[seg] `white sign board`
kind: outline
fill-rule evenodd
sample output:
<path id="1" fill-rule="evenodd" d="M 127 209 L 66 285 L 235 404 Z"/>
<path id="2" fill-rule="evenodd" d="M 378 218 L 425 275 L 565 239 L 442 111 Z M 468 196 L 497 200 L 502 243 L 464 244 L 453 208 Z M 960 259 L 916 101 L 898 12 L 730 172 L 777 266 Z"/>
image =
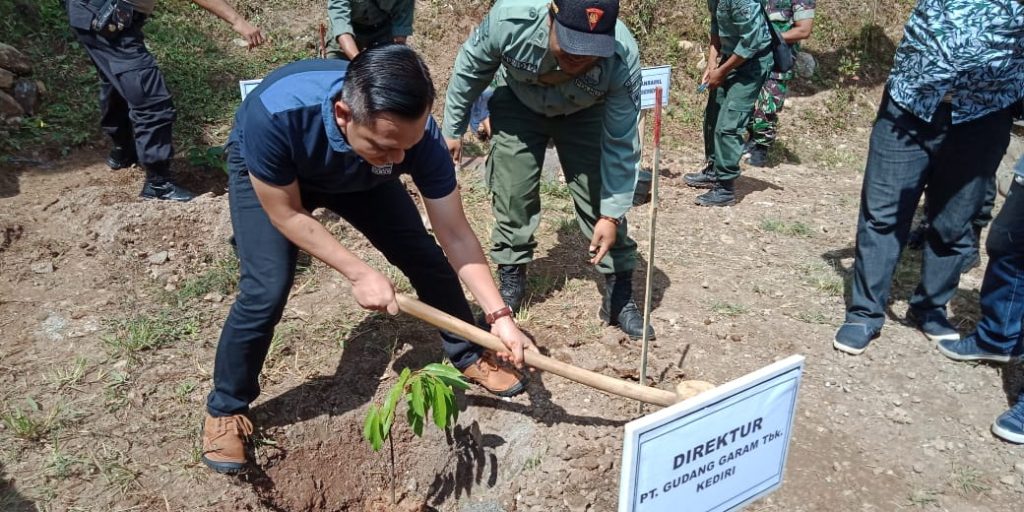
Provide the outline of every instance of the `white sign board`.
<path id="1" fill-rule="evenodd" d="M 243 80 L 239 81 L 240 92 L 241 94 L 241 99 L 244 100 L 249 93 L 253 90 L 261 83 L 262 79 L 252 79 L 250 80 Z"/>
<path id="2" fill-rule="evenodd" d="M 782 481 L 804 361 L 803 356 L 796 355 L 662 410 L 629 423 L 625 427 L 624 446 L 618 512 L 720 512 L 733 511 L 777 489 Z"/>
<path id="3" fill-rule="evenodd" d="M 668 106 L 671 66 L 661 66 L 641 69 L 641 109 L 652 109 L 655 105 L 655 87 L 660 85 L 662 88 L 662 107 Z"/>

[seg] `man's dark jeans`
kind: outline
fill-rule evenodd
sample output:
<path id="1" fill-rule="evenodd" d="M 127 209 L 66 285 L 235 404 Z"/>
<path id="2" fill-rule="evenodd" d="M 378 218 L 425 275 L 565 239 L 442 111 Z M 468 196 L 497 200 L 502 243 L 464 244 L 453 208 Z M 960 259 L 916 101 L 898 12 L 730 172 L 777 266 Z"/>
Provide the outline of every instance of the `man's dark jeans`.
<path id="1" fill-rule="evenodd" d="M 1010 109 L 1001 110 L 972 121 L 953 125 L 950 104 L 941 103 L 930 122 L 923 121 L 893 102 L 886 91 L 872 132 L 862 191 L 857 233 L 852 295 L 845 322 L 867 324 L 870 330 L 878 331 L 883 326 L 892 277 L 907 239 L 916 207 L 923 191 L 927 186 L 929 197 L 925 215 L 931 226 L 924 247 L 920 282 L 909 305 L 919 313 L 942 312 L 957 289 L 962 261 L 972 250 L 973 237 L 971 224 L 984 202 L 986 189 L 1008 145 L 1012 118 Z"/>
<path id="2" fill-rule="evenodd" d="M 231 309 L 221 334 L 214 369 L 214 387 L 208 398 L 208 412 L 215 417 L 247 412 L 249 404 L 260 394 L 258 379 L 277 324 L 281 318 L 293 281 L 298 249 L 273 226 L 257 197 L 236 145 L 228 146 L 229 188 L 229 203 L 241 274 L 238 297 Z M 309 211 L 322 206 L 334 211 L 362 233 L 387 259 L 407 276 L 422 301 L 469 323 L 474 321 L 456 273 L 433 237 L 426 232 L 416 207 L 403 185 L 396 180 L 366 191 L 340 194 L 302 193 L 303 206 Z M 456 367 L 463 368 L 478 360 L 481 349 L 464 339 L 442 332 L 444 351 Z"/>
<path id="3" fill-rule="evenodd" d="M 977 337 L 980 345 L 987 350 L 1003 354 L 1010 354 L 1017 350 L 1024 349 L 1024 334 L 1024 260 L 1024 178 L 1016 177 L 1017 182 L 1012 183 L 1002 209 L 991 226 L 986 244 L 989 261 L 982 284 L 980 301 L 982 316 L 977 326 Z"/>

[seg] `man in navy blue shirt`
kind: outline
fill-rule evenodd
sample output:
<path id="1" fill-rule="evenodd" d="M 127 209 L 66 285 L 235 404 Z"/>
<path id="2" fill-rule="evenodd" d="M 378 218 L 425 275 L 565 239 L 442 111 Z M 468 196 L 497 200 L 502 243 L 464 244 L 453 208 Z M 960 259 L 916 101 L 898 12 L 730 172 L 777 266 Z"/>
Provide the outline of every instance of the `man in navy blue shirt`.
<path id="1" fill-rule="evenodd" d="M 222 473 L 236 473 L 245 466 L 245 441 L 254 429 L 245 415 L 259 392 L 258 377 L 293 282 L 297 251 L 301 248 L 343 274 L 351 282 L 353 295 L 362 308 L 398 313 L 393 282 L 344 247 L 309 213 L 320 206 L 333 210 L 357 229 L 410 279 L 421 300 L 469 323 L 474 320 L 459 282 L 460 277 L 484 310 L 492 332 L 509 348 L 507 353 L 492 354 L 451 333 L 441 332 L 446 356 L 467 378 L 499 396 L 511 396 L 524 390 L 521 374 L 498 363 L 498 358 L 521 367 L 524 350 L 537 350 L 516 325 L 495 284 L 477 238 L 466 221 L 451 157 L 430 112 L 436 93 L 426 66 L 416 53 L 403 45 L 388 45 L 361 52 L 351 63 L 338 60 L 300 61 L 272 72 L 239 108 L 228 144 L 230 209 L 241 269 L 240 293 L 227 318 L 219 342 L 203 434 L 203 462 Z M 399 179 L 399 174 L 409 174 L 421 193 L 439 245 L 425 230 L 416 207 Z"/>

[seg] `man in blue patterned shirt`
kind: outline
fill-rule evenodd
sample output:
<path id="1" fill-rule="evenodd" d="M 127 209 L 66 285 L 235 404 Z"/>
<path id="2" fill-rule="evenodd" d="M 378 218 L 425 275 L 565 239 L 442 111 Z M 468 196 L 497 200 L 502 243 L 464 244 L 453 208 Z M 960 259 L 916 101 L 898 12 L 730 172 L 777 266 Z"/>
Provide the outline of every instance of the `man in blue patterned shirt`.
<path id="1" fill-rule="evenodd" d="M 852 294 L 845 321 L 834 337 L 834 348 L 854 355 L 862 353 L 882 329 L 893 274 L 910 230 L 913 215 L 924 188 L 928 189 L 929 199 L 925 214 L 932 227 L 923 247 L 921 280 L 909 303 L 908 319 L 933 341 L 955 340 L 961 337 L 946 317 L 946 306 L 958 287 L 961 264 L 973 244 L 971 221 L 983 204 L 987 182 L 991 180 L 1007 147 L 1014 109 L 1024 91 L 1024 4 L 1019 0 L 919 0 L 907 23 L 871 135 L 858 222 Z"/>

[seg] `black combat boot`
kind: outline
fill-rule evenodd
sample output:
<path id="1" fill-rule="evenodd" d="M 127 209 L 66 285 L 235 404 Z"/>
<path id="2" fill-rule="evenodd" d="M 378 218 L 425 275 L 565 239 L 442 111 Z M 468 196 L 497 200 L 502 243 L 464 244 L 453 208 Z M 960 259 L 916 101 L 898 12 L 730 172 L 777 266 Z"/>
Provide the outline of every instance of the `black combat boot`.
<path id="1" fill-rule="evenodd" d="M 505 302 L 512 310 L 514 314 L 517 314 L 524 301 L 527 284 L 527 264 L 516 264 L 510 265 L 498 264 L 499 293 Z"/>
<path id="2" fill-rule="evenodd" d="M 115 144 L 111 149 L 108 155 L 106 162 L 108 166 L 111 170 L 117 170 L 127 168 L 138 163 L 135 148 L 131 146 L 121 145 Z"/>
<path id="3" fill-rule="evenodd" d="M 762 168 L 764 167 L 768 167 L 769 163 L 769 150 L 768 146 L 757 144 L 753 144 L 750 151 L 749 156 L 748 163 L 750 166 Z"/>
<path id="4" fill-rule="evenodd" d="M 713 188 L 709 191 L 696 197 L 695 204 L 702 206 L 730 206 L 736 204 L 736 197 L 734 191 L 734 180 L 718 181 Z"/>
<path id="5" fill-rule="evenodd" d="M 175 184 L 170 177 L 170 172 L 169 163 L 164 162 L 159 164 L 147 165 L 146 170 L 146 180 L 139 197 L 146 199 L 171 200 L 175 201 L 184 202 L 192 200 L 195 196 L 188 190 Z"/>
<path id="6" fill-rule="evenodd" d="M 694 173 L 688 173 L 683 176 L 684 181 L 688 186 L 698 188 L 713 188 L 717 180 L 712 162 L 709 160 L 702 169 Z"/>
<path id="7" fill-rule="evenodd" d="M 599 312 L 599 318 L 609 325 L 617 326 L 633 340 L 641 339 L 643 335 L 643 313 L 639 310 L 632 297 L 632 271 L 628 271 L 605 275 L 606 285 L 602 306 Z M 654 340 L 655 334 L 652 325 L 648 330 L 648 338 Z"/>

